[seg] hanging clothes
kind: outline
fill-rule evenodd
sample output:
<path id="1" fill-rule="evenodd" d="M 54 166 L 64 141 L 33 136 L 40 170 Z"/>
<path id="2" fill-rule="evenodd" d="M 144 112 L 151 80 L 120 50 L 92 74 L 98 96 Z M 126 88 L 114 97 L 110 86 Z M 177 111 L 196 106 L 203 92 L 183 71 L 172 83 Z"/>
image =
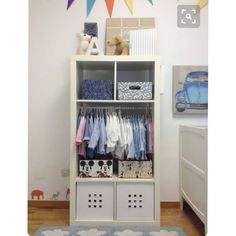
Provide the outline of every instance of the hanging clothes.
<path id="1" fill-rule="evenodd" d="M 139 115 L 135 114 L 122 116 L 120 112 L 109 111 L 105 112 L 87 112 L 86 116 L 85 114 L 78 115 L 77 122 L 77 126 L 76 142 L 78 149 L 78 154 L 89 159 L 94 159 L 98 153 L 100 155 L 112 154 L 113 157 L 122 160 L 126 159 L 129 160 L 147 160 L 147 154 L 153 153 L 153 124 L 151 118 L 148 118 L 144 115 Z"/>

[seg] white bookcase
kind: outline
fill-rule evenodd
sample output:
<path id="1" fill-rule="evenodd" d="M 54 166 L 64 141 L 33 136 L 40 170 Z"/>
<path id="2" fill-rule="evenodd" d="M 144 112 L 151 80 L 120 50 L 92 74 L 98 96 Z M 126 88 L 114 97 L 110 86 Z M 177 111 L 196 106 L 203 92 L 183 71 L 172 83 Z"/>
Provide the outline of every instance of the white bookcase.
<path id="1" fill-rule="evenodd" d="M 160 62 L 158 57 L 109 56 L 83 56 L 73 55 L 71 61 L 70 122 L 70 225 L 140 225 L 160 225 Z M 152 178 L 145 179 L 137 178 L 120 178 L 115 175 L 109 178 L 78 178 L 78 160 L 75 141 L 76 133 L 76 122 L 79 109 L 83 106 L 91 106 L 116 106 L 126 108 L 137 107 L 151 110 L 152 117 L 154 124 L 154 146 L 152 163 L 153 167 L 153 174 Z M 150 100 L 118 100 L 117 83 L 126 81 L 147 82 L 153 82 L 153 98 Z M 82 81 L 85 79 L 96 80 L 103 79 L 113 80 L 114 85 L 113 100 L 86 100 L 82 99 Z"/>

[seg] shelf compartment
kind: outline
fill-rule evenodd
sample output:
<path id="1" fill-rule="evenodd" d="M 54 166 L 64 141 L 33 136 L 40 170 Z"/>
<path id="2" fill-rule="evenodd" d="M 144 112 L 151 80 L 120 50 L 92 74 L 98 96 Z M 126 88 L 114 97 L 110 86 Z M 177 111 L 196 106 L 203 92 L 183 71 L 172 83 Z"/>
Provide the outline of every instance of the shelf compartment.
<path id="1" fill-rule="evenodd" d="M 83 81 L 87 80 L 96 81 L 102 81 L 100 80 L 111 81 L 113 84 L 112 93 L 114 99 L 114 62 L 102 61 L 80 61 L 76 63 L 77 83 L 77 97 L 78 99 L 82 99 L 82 89 Z"/>
<path id="2" fill-rule="evenodd" d="M 77 219 L 80 220 L 113 220 L 113 183 L 88 183 L 84 182 L 84 183 L 79 182 L 78 184 L 77 182 Z"/>
<path id="3" fill-rule="evenodd" d="M 118 99 L 118 95 L 120 92 L 118 91 L 119 83 L 122 82 L 126 82 L 124 83 L 131 82 L 141 82 L 143 85 L 148 82 L 152 84 L 152 100 L 154 97 L 154 87 L 155 67 L 155 63 L 151 61 L 141 61 L 143 62 L 137 61 L 133 61 L 135 62 L 117 62 L 117 76 L 116 80 L 117 84 L 116 89 L 116 95 L 117 93 L 116 99 Z"/>
<path id="4" fill-rule="evenodd" d="M 137 220 L 147 221 L 154 220 L 154 184 L 152 183 L 117 183 L 117 220 L 126 221 L 139 221 Z"/>

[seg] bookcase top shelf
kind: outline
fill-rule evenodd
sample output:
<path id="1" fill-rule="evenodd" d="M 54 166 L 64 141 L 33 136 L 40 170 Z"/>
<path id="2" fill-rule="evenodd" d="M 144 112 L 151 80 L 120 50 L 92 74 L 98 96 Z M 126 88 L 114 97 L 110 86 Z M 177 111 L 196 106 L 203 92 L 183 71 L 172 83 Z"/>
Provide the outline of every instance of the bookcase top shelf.
<path id="1" fill-rule="evenodd" d="M 112 56 L 114 55 L 110 56 L 86 56 L 76 55 L 72 55 L 71 58 L 72 60 L 79 61 L 94 61 L 98 62 L 105 61 L 110 61 L 108 62 L 115 61 L 122 62 L 122 61 L 126 62 L 131 61 L 129 62 L 143 61 L 141 62 L 148 61 L 155 61 L 160 62 L 160 57 L 158 56 Z"/>

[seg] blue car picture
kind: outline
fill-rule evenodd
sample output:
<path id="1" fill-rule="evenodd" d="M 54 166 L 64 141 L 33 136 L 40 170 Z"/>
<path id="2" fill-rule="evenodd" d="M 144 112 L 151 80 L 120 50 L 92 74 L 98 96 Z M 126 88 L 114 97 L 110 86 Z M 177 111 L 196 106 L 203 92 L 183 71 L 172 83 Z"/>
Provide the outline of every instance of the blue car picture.
<path id="1" fill-rule="evenodd" d="M 175 96 L 176 108 L 178 112 L 183 112 L 187 109 L 197 109 L 201 110 L 208 109 L 208 72 L 206 71 L 192 71 L 186 75 L 184 82 L 180 82 L 177 84 L 181 84 L 183 85 L 182 90 L 178 91 Z"/>

